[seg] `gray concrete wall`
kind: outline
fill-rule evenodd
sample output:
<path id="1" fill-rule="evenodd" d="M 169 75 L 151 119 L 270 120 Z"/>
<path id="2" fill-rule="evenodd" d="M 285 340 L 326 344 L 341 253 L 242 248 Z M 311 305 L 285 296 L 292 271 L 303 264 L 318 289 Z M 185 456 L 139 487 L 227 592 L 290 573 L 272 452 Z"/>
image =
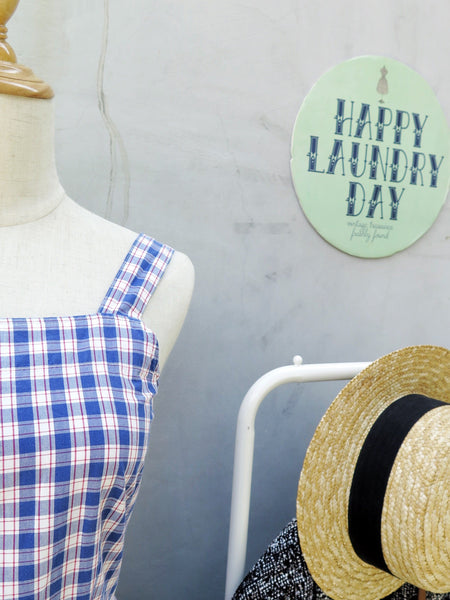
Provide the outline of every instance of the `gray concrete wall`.
<path id="1" fill-rule="evenodd" d="M 189 254 L 196 267 L 197 281 L 191 309 L 178 343 L 163 374 L 142 488 L 130 526 L 118 594 L 119 600 L 209 600 L 223 598 L 235 424 L 240 401 L 253 381 L 267 370 L 290 363 L 293 354 L 302 354 L 305 362 L 368 361 L 396 348 L 415 343 L 449 344 L 450 209 L 446 204 L 436 223 L 418 243 L 391 258 L 368 261 L 343 254 L 323 241 L 308 224 L 299 206 L 290 179 L 290 137 L 295 118 L 304 96 L 323 72 L 340 61 L 363 54 L 381 54 L 401 60 L 421 73 L 432 86 L 448 117 L 450 106 L 450 79 L 448 75 L 450 5 L 447 0 L 296 1 L 292 0 L 134 0 L 126 4 L 115 0 L 23 0 L 9 25 L 9 38 L 20 60 L 53 85 L 56 95 L 56 136 L 58 171 L 68 193 L 83 206 L 137 231 L 144 231 Z M 294 513 L 297 482 L 304 451 L 318 420 L 341 384 L 290 385 L 267 398 L 257 419 L 256 451 L 248 555 L 249 567 Z"/>

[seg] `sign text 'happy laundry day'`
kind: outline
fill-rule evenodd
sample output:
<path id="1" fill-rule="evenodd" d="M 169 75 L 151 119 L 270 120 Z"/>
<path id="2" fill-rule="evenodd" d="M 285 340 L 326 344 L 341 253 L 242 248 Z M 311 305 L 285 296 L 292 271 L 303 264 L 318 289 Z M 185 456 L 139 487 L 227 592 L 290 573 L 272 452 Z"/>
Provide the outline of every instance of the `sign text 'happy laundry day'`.
<path id="1" fill-rule="evenodd" d="M 356 217 L 361 215 L 370 218 L 384 218 L 383 201 L 389 200 L 389 219 L 397 221 L 400 202 L 404 205 L 406 186 L 438 187 L 439 172 L 445 156 L 434 153 L 421 151 L 429 124 L 429 115 L 381 106 L 376 106 L 377 122 L 372 126 L 371 104 L 361 102 L 359 114 L 355 111 L 355 101 L 338 98 L 336 113 L 333 118 L 336 122 L 327 165 L 319 160 L 319 137 L 311 135 L 308 156 L 308 171 L 326 176 L 339 175 L 349 178 L 346 215 Z M 346 173 L 346 159 L 350 165 Z M 392 128 L 393 132 L 389 132 L 386 128 Z M 363 139 L 373 143 L 363 143 Z"/>

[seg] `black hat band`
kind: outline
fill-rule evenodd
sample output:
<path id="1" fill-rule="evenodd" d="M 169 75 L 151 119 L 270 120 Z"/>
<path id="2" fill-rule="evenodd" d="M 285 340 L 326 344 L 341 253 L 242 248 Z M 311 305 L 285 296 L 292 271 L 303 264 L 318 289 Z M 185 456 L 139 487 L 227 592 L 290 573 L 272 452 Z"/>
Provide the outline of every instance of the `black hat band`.
<path id="1" fill-rule="evenodd" d="M 381 519 L 384 499 L 389 478 L 396 456 L 405 438 L 413 426 L 429 411 L 448 404 L 441 401 L 417 394 L 410 394 L 399 399 L 388 406 L 375 421 L 366 438 L 357 461 L 350 491 L 348 513 L 349 536 L 355 552 L 363 561 L 388 573 L 390 572 L 383 555 L 381 537 Z"/>

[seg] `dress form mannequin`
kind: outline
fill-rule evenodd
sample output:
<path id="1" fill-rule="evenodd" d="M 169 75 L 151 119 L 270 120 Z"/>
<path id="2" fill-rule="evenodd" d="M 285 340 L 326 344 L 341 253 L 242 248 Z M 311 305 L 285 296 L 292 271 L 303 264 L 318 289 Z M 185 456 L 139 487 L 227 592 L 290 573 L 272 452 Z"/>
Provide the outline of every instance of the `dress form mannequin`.
<path id="1" fill-rule="evenodd" d="M 0 311 L 0 317 L 58 316 L 95 313 L 99 305 L 137 234 L 127 229 L 102 219 L 79 206 L 66 195 L 59 181 L 55 167 L 54 150 L 53 102 L 51 89 L 42 82 L 35 86 L 36 77 L 29 71 L 14 63 L 15 56 L 6 56 L 0 43 Z M 163 366 L 175 342 L 187 312 L 193 288 L 194 272 L 190 260 L 183 253 L 175 252 L 164 276 L 143 315 L 144 323 L 157 334 L 160 346 L 160 366 Z M 2 3 L 17 6 L 17 0 Z"/>

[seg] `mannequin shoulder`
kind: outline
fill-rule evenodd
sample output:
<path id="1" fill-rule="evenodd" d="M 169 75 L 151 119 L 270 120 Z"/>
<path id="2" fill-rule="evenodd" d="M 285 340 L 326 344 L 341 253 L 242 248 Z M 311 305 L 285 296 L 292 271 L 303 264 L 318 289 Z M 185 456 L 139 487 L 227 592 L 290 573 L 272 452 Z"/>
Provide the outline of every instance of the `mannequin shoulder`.
<path id="1" fill-rule="evenodd" d="M 162 278 L 152 296 L 143 316 L 144 323 L 156 330 L 155 324 L 171 319 L 175 327 L 177 322 L 184 320 L 192 295 L 194 283 L 194 268 L 192 262 L 186 254 L 175 250 Z M 83 209 L 81 211 L 76 207 L 77 214 L 85 223 L 85 228 L 80 228 L 95 247 L 91 247 L 90 250 L 100 264 L 109 269 L 112 266 L 115 273 L 138 235 L 138 233 L 119 225 L 110 222 Z M 166 240 L 158 240 L 162 243 Z"/>
<path id="2" fill-rule="evenodd" d="M 151 299 L 144 312 L 143 317 L 144 324 L 155 332 L 159 340 L 160 354 L 160 367 L 164 365 L 173 347 L 180 332 L 190 304 L 194 288 L 195 276 L 194 266 L 188 256 L 181 252 L 175 251 L 169 264 Z"/>
<path id="3" fill-rule="evenodd" d="M 103 218 L 88 211 L 67 198 L 60 211 L 61 226 L 52 230 L 65 231 L 64 246 L 70 255 L 76 257 L 72 266 L 72 275 L 77 272 L 77 267 L 83 271 L 80 279 L 91 281 L 90 291 L 97 302 L 101 299 L 138 234 L 127 228 L 108 221 Z M 160 367 L 164 364 L 180 332 L 190 304 L 194 286 L 195 277 L 193 264 L 186 254 L 175 251 L 142 316 L 144 324 L 157 334 L 160 351 Z"/>
<path id="4" fill-rule="evenodd" d="M 182 297 L 189 303 L 192 295 L 194 285 L 195 275 L 194 267 L 189 257 L 185 254 L 179 251 L 175 251 L 164 275 L 155 292 L 154 297 L 162 296 L 166 294 L 174 295 Z"/>

